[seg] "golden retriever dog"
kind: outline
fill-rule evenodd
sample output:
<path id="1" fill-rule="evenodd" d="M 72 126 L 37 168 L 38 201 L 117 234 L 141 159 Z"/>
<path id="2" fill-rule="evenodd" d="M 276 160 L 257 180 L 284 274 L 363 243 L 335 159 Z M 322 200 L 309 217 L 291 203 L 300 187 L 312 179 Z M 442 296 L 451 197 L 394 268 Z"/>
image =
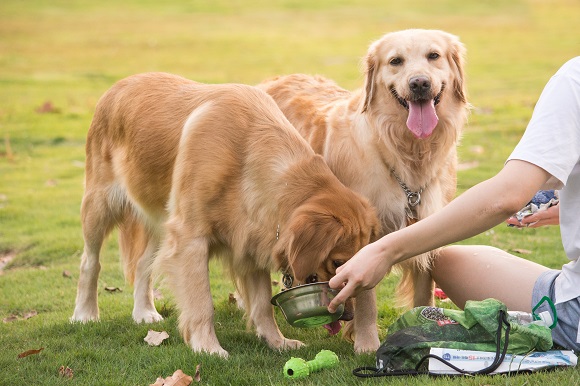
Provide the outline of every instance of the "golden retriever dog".
<path id="1" fill-rule="evenodd" d="M 437 211 L 454 197 L 456 189 L 456 147 L 469 112 L 464 77 L 464 47 L 457 37 L 443 31 L 414 29 L 390 33 L 371 44 L 364 60 L 365 81 L 362 88 L 352 92 L 342 89 L 334 82 L 323 77 L 298 74 L 282 76 L 264 82 L 258 86 L 271 95 L 289 120 L 308 141 L 317 154 L 321 154 L 335 175 L 347 186 L 367 197 L 377 210 L 384 234 L 400 229 Z M 429 305 L 433 303 L 433 284 L 430 274 L 431 253 L 409 260 L 402 265 L 402 279 L 398 290 L 400 302 L 404 305 Z"/>
<path id="2" fill-rule="evenodd" d="M 228 356 L 216 337 L 208 268 L 209 258 L 218 257 L 224 261 L 243 300 L 249 324 L 255 326 L 256 333 L 275 349 L 299 348 L 303 343 L 283 337 L 276 323 L 270 299 L 272 295 L 271 270 L 282 270 L 293 276 L 294 285 L 329 280 L 340 265 L 380 234 L 379 222 L 374 209 L 367 200 L 344 186 L 283 115 L 271 97 L 256 87 L 235 84 L 206 85 L 165 73 L 147 73 L 130 77 L 116 83 L 99 101 L 87 138 L 86 180 L 81 215 L 85 242 L 73 321 L 97 320 L 99 316 L 97 301 L 100 248 L 106 235 L 117 225 L 120 231 L 121 256 L 125 259 L 126 275 L 135 282 L 133 319 L 138 322 L 153 322 L 162 319 L 155 309 L 151 291 L 152 272 L 161 273 L 175 296 L 179 315 L 179 329 L 186 343 L 195 351 Z M 376 312 L 371 303 L 369 311 L 361 310 L 363 319 Z M 352 319 L 352 306 L 342 317 Z"/>

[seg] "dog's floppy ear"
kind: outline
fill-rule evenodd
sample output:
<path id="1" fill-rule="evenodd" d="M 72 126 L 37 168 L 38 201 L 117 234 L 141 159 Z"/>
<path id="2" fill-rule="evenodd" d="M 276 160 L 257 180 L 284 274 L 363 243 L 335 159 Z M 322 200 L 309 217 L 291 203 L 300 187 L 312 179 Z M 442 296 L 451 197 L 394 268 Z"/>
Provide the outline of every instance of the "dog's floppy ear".
<path id="1" fill-rule="evenodd" d="M 362 109 L 362 113 L 366 112 L 370 107 L 371 102 L 374 95 L 376 86 L 375 79 L 378 64 L 377 62 L 376 51 L 373 44 L 369 49 L 369 50 L 365 59 L 365 70 L 364 68 L 365 76 L 364 99 L 364 103 Z"/>
<path id="2" fill-rule="evenodd" d="M 464 70 L 465 55 L 466 51 L 465 46 L 460 42 L 458 37 L 450 34 L 449 34 L 448 38 L 450 45 L 450 49 L 448 55 L 448 60 L 453 70 L 454 75 L 453 86 L 453 91 L 457 98 L 463 103 L 467 103 L 467 92 L 465 87 Z"/>
<path id="3" fill-rule="evenodd" d="M 274 255 L 279 266 L 290 268 L 294 278 L 297 282 L 303 283 L 308 276 L 316 271 L 332 250 L 344 233 L 344 227 L 336 217 L 304 208 L 299 208 L 293 215 L 287 229 L 281 229 L 281 237 L 275 249 Z"/>

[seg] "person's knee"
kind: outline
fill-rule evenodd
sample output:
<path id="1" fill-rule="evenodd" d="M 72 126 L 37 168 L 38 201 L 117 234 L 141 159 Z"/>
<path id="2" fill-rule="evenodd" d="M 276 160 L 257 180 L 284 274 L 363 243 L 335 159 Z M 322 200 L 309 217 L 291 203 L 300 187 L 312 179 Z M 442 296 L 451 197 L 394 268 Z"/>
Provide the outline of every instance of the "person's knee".
<path id="1" fill-rule="evenodd" d="M 494 247 L 479 245 L 451 245 L 440 249 L 439 252 L 434 259 L 432 265 L 432 275 L 435 280 L 451 274 L 461 273 L 464 269 L 477 268 L 477 265 L 484 259 L 501 250 Z"/>

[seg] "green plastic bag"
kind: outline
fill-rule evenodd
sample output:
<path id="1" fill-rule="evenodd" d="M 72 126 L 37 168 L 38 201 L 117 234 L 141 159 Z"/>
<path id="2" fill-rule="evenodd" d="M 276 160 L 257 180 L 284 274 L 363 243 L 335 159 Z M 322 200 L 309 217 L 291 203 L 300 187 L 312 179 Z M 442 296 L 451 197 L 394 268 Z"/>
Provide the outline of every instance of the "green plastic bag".
<path id="1" fill-rule="evenodd" d="M 521 324 L 508 318 L 506 306 L 498 300 L 488 299 L 481 301 L 468 301 L 463 311 L 431 307 L 417 307 L 403 314 L 388 330 L 388 335 L 376 353 L 376 368 L 364 367 L 353 370 L 354 375 L 365 377 L 396 375 L 428 374 L 428 363 L 427 358 L 432 357 L 429 352 L 432 347 L 438 347 L 469 350 L 496 352 L 496 360 L 489 368 L 482 369 L 481 374 L 492 372 L 503 360 L 506 353 L 523 355 L 533 351 L 548 351 L 553 345 L 550 327 L 536 324 Z"/>

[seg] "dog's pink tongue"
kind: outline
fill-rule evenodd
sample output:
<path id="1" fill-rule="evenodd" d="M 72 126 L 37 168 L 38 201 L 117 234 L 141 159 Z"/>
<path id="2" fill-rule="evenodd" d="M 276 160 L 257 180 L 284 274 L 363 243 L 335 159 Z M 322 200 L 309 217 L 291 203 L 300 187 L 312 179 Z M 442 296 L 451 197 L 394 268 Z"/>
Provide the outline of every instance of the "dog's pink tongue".
<path id="1" fill-rule="evenodd" d="M 334 335 L 338 334 L 341 329 L 341 325 L 340 321 L 334 321 L 334 322 L 324 325 L 324 329 L 325 327 L 329 332 L 330 335 Z"/>
<path id="2" fill-rule="evenodd" d="M 412 133 L 418 138 L 426 138 L 430 136 L 438 122 L 438 117 L 435 110 L 434 100 L 427 100 L 429 101 L 409 102 L 409 113 L 407 121 L 407 126 Z"/>

